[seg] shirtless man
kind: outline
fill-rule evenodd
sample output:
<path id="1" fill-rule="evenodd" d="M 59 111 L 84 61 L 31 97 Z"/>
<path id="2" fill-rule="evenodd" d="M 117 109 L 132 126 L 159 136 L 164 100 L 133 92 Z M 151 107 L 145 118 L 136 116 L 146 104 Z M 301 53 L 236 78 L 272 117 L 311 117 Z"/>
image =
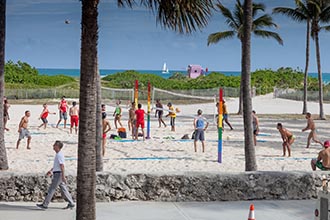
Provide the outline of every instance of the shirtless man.
<path id="1" fill-rule="evenodd" d="M 302 128 L 302 132 L 306 131 L 307 130 L 311 130 L 308 136 L 307 143 L 307 147 L 305 148 L 309 148 L 311 142 L 311 138 L 314 142 L 321 144 L 319 145 L 322 145 L 322 141 L 321 143 L 320 141 L 316 139 L 316 129 L 315 124 L 311 116 L 311 113 L 307 112 L 305 117 L 307 120 L 307 125 L 303 130 Z"/>
<path id="2" fill-rule="evenodd" d="M 111 126 L 109 121 L 106 118 L 106 113 L 104 112 L 102 112 L 102 126 L 103 130 L 102 143 L 102 156 L 106 155 L 105 154 L 106 144 L 106 133 L 110 131 L 111 130 Z"/>
<path id="3" fill-rule="evenodd" d="M 17 142 L 16 149 L 18 149 L 20 142 L 25 137 L 27 137 L 27 149 L 31 149 L 30 147 L 31 137 L 30 133 L 27 128 L 28 126 L 29 119 L 28 119 L 30 116 L 30 111 L 26 110 L 28 111 L 25 111 L 25 115 L 21 118 L 21 121 L 20 121 L 18 130 L 19 134 L 19 138 Z"/>
<path id="4" fill-rule="evenodd" d="M 78 131 L 79 115 L 79 110 L 78 106 L 77 106 L 75 101 L 73 101 L 72 106 L 69 110 L 70 120 L 71 124 L 70 129 L 70 133 L 72 133 L 73 126 L 75 126 L 75 133 L 76 135 Z"/>
<path id="5" fill-rule="evenodd" d="M 311 162 L 311 166 L 313 171 L 317 170 L 316 169 L 316 167 L 322 170 L 330 170 L 330 141 L 325 141 L 323 147 L 324 145 L 324 149 L 319 152 L 317 159 L 312 159 Z"/>
<path id="6" fill-rule="evenodd" d="M 283 142 L 282 144 L 283 148 L 283 157 L 286 156 L 286 148 L 288 151 L 288 157 L 292 156 L 291 155 L 291 150 L 290 146 L 291 146 L 295 139 L 292 133 L 285 128 L 284 129 L 281 123 L 278 123 L 277 126 L 277 128 L 281 135 Z"/>
<path id="7" fill-rule="evenodd" d="M 135 127 L 136 123 L 135 116 L 135 102 L 132 102 L 131 104 L 131 108 L 129 110 L 129 114 L 128 125 L 129 131 L 133 132 L 132 133 L 132 136 L 134 139 L 135 135 Z"/>

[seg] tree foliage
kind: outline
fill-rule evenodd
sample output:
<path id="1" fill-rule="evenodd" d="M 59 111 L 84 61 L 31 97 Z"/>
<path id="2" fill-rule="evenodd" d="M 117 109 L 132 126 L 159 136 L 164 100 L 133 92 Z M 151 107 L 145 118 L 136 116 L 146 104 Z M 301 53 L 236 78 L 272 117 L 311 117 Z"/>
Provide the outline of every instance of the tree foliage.
<path id="1" fill-rule="evenodd" d="M 133 88 L 135 80 L 138 80 L 141 89 L 145 89 L 149 81 L 154 86 L 158 88 L 171 90 L 178 89 L 205 89 L 221 87 L 229 87 L 240 88 L 240 76 L 227 76 L 221 73 L 216 72 L 212 72 L 206 76 L 201 76 L 195 79 L 191 79 L 186 77 L 170 77 L 168 80 L 159 76 L 151 74 L 145 74 L 134 71 L 126 71 L 104 77 L 103 80 L 105 81 L 104 85 L 115 88 Z M 258 70 L 252 73 L 252 86 L 259 88 L 258 92 L 262 92 L 262 94 L 272 92 L 274 87 L 281 88 L 286 88 L 303 89 L 304 74 L 300 71 L 289 68 L 281 68 L 275 71 L 270 69 Z M 315 78 L 309 77 L 309 90 L 317 90 L 317 79 Z M 185 74 L 181 74 L 181 76 Z"/>
<path id="2" fill-rule="evenodd" d="M 34 88 L 39 87 L 37 88 L 46 87 L 54 87 L 73 82 L 76 80 L 71 77 L 63 75 L 50 76 L 46 75 L 40 75 L 37 69 L 24 62 L 19 61 L 16 63 L 9 61 L 5 65 L 5 82 L 7 88 L 15 87 Z"/>

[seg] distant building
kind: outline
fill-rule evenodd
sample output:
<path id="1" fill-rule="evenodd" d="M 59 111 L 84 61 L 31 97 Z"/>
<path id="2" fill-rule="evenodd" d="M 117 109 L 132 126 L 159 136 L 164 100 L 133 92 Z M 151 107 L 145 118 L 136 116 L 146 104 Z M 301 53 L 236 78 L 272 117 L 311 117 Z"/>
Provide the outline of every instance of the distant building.
<path id="1" fill-rule="evenodd" d="M 202 75 L 204 75 L 204 72 L 201 66 L 199 65 L 195 65 L 192 64 L 188 65 L 187 71 L 189 79 L 190 78 L 196 78 Z"/>

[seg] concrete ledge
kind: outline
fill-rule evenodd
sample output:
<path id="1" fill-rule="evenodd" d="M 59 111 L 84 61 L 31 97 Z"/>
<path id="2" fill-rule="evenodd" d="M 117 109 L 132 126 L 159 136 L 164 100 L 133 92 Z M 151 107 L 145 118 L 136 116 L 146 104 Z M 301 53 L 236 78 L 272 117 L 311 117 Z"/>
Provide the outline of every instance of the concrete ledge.
<path id="1" fill-rule="evenodd" d="M 227 173 L 188 173 L 163 175 L 149 174 L 127 174 L 127 175 L 104 172 L 97 174 L 96 197 L 98 201 L 142 200 L 161 201 L 225 201 L 248 200 L 270 200 L 309 199 L 317 197 L 317 192 L 321 185 L 321 175 L 328 173 L 320 172 L 250 172 L 233 174 Z M 19 175 L 12 173 L 4 172 L 0 174 L 0 201 L 39 201 L 43 199 L 47 192 L 51 179 L 39 174 L 29 174 Z M 75 199 L 76 180 L 75 176 L 67 176 L 69 189 Z M 55 196 L 54 200 L 57 201 L 60 197 L 59 190 Z"/>

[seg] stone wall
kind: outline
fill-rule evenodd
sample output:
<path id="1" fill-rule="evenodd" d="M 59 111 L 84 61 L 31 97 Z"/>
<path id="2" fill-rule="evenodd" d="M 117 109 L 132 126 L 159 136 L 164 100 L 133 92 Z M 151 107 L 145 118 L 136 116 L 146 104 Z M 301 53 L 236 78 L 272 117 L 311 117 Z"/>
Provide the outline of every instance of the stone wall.
<path id="1" fill-rule="evenodd" d="M 265 199 L 270 200 L 279 199 L 283 200 L 290 199 L 308 199 L 317 197 L 317 191 L 321 185 L 321 172 L 249 172 L 236 174 L 222 173 L 188 173 L 168 175 L 142 174 L 130 174 L 126 175 L 107 173 L 104 172 L 97 175 L 96 197 L 98 201 L 142 200 L 163 201 L 214 201 L 257 200 Z M 0 174 L 0 201 L 41 201 L 46 194 L 51 179 L 39 174 L 31 174 L 19 175 L 2 171 Z M 76 178 L 72 176 L 68 176 L 68 186 L 75 199 Z M 60 200 L 60 193 L 57 192 L 54 201 Z"/>

